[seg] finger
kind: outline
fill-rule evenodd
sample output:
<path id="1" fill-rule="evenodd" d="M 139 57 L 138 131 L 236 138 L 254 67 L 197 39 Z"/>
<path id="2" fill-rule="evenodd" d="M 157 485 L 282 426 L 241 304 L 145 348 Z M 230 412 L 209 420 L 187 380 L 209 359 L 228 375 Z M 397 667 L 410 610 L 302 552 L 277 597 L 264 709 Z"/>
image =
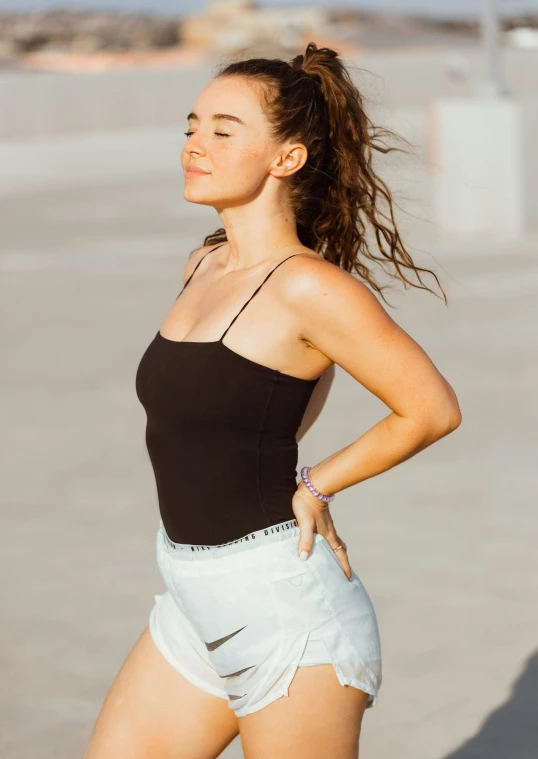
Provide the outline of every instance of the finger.
<path id="1" fill-rule="evenodd" d="M 335 539 L 335 545 L 340 545 L 343 547 L 335 552 L 338 559 L 348 580 L 351 580 L 352 572 L 350 564 L 347 553 L 347 546 L 343 540 L 341 540 L 336 534 Z"/>
<path id="2" fill-rule="evenodd" d="M 300 536 L 298 544 L 298 550 L 299 556 L 302 560 L 306 560 L 309 556 L 313 546 L 315 521 L 303 520 L 299 524 L 300 532 Z"/>

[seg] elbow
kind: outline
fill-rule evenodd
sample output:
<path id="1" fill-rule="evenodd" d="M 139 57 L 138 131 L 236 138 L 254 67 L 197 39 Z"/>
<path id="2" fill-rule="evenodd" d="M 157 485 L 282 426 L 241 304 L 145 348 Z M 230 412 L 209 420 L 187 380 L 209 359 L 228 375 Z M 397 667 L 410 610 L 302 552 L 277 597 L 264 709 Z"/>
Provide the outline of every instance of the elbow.
<path id="1" fill-rule="evenodd" d="M 457 397 L 452 387 L 449 384 L 449 397 L 448 399 L 446 416 L 447 418 L 448 432 L 452 432 L 460 426 L 462 419 L 462 414 Z"/>
<path id="2" fill-rule="evenodd" d="M 451 408 L 440 412 L 439 407 L 431 415 L 428 421 L 423 425 L 424 433 L 424 438 L 426 445 L 430 445 L 451 433 L 460 425 L 462 417 L 459 408 Z"/>
<path id="3" fill-rule="evenodd" d="M 447 432 L 449 433 L 453 431 L 459 427 L 461 423 L 462 419 L 462 414 L 458 404 L 453 408 L 452 408 L 447 418 Z"/>
<path id="4" fill-rule="evenodd" d="M 460 426 L 462 419 L 462 415 L 461 410 L 455 397 L 443 407 L 442 412 L 437 411 L 436 418 L 437 421 L 436 426 L 439 437 L 442 437 L 452 432 Z"/>

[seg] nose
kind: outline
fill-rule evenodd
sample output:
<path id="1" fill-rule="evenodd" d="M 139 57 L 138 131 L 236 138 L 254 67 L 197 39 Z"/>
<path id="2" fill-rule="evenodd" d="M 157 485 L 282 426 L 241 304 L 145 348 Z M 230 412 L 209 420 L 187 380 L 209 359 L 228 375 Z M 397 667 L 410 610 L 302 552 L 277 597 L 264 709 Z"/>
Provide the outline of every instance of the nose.
<path id="1" fill-rule="evenodd" d="M 189 155 L 192 153 L 199 155 L 205 153 L 205 150 L 203 138 L 199 136 L 201 130 L 197 130 L 197 132 L 186 138 L 186 142 L 184 148 L 185 152 Z"/>

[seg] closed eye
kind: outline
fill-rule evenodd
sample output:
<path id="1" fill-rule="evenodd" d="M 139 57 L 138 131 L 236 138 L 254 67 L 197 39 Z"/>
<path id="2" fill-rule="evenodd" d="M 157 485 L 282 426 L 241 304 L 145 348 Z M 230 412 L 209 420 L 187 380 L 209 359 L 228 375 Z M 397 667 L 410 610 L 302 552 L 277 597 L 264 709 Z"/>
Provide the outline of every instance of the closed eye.
<path id="1" fill-rule="evenodd" d="M 222 137 L 228 137 L 231 135 L 224 133 L 215 132 L 215 135 Z M 184 133 L 187 137 L 191 136 L 194 132 L 190 131 Z"/>

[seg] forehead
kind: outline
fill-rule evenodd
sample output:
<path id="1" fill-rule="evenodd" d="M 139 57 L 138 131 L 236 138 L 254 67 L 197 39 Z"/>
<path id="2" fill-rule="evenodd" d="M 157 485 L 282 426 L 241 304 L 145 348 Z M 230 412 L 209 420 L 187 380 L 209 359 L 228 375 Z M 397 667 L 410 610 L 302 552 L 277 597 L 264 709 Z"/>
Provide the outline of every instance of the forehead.
<path id="1" fill-rule="evenodd" d="M 214 114 L 218 113 L 231 114 L 238 117 L 248 126 L 258 125 L 263 121 L 264 117 L 258 92 L 258 85 L 253 81 L 248 80 L 244 77 L 237 76 L 223 77 L 211 81 L 200 93 L 193 109 L 194 113 L 201 119 L 211 119 Z"/>

